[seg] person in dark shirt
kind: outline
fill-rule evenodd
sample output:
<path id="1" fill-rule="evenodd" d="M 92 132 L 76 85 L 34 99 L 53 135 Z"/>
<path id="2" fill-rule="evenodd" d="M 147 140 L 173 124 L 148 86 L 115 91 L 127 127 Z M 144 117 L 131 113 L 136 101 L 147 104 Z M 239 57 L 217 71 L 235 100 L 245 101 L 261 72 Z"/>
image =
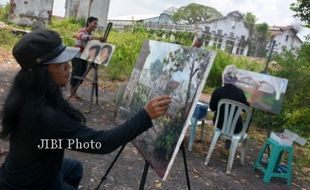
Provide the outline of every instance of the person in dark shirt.
<path id="1" fill-rule="evenodd" d="M 210 103 L 210 108 L 213 112 L 214 110 L 214 116 L 213 120 L 214 124 L 217 114 L 220 114 L 218 123 L 217 128 L 222 129 L 224 113 L 224 107 L 222 111 L 222 107 L 219 113 L 217 112 L 218 104 L 221 99 L 230 99 L 244 104 L 248 106 L 250 105 L 247 100 L 245 95 L 243 91 L 234 85 L 237 81 L 238 80 L 237 75 L 237 68 L 233 65 L 229 65 L 227 66 L 226 66 L 222 74 L 222 80 L 223 86 L 215 89 L 211 96 Z M 238 133 L 241 132 L 242 128 L 242 121 L 240 117 L 237 122 L 236 127 L 234 133 Z M 229 143 L 227 140 L 226 145 L 226 147 L 229 147 Z"/>
<path id="2" fill-rule="evenodd" d="M 80 49 L 65 47 L 60 37 L 56 32 L 48 30 L 42 30 L 28 33 L 13 47 L 13 54 L 21 68 L 14 80 L 13 84 L 4 104 L 1 137 L 9 140 L 10 146 L 6 159 L 0 168 L 0 190 L 70 190 L 77 189 L 82 176 L 83 171 L 81 163 L 76 160 L 64 159 L 64 149 L 70 149 L 88 153 L 103 154 L 109 153 L 131 140 L 152 126 L 152 119 L 158 118 L 165 113 L 171 101 L 170 96 L 162 96 L 155 98 L 147 103 L 144 108 L 120 126 L 110 130 L 101 130 L 97 131 L 84 125 L 85 119 L 82 113 L 72 107 L 63 97 L 61 90 L 69 81 L 70 69 L 69 62 Z M 88 144 L 88 148 L 77 146 L 76 141 L 82 144 Z M 94 146 L 90 147 L 91 142 Z"/>

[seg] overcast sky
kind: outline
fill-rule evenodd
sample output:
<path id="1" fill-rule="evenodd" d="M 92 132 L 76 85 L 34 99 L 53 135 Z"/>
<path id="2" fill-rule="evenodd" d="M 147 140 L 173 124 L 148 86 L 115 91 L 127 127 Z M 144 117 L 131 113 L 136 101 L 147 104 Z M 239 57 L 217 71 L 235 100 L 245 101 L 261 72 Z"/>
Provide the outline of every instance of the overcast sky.
<path id="1" fill-rule="evenodd" d="M 200 4 L 213 7 L 224 15 L 232 11 L 238 10 L 243 13 L 252 12 L 258 19 L 258 23 L 266 22 L 270 26 L 274 25 L 278 25 L 282 26 L 294 24 L 294 25 L 300 22 L 292 17 L 293 13 L 289 8 L 290 4 L 297 0 L 194 0 L 196 1 L 190 0 L 110 0 L 109 18 L 116 18 L 121 16 L 136 15 L 158 15 L 168 8 L 173 7 L 179 8 L 179 7 L 187 5 L 194 2 Z M 54 0 L 54 7 L 53 14 L 63 16 L 65 11 L 64 7 L 65 5 L 65 0 Z M 310 34 L 310 30 L 302 30 L 299 36 L 301 37 L 307 34 Z M 9 2 L 9 0 L 0 0 L 0 4 L 1 3 Z"/>

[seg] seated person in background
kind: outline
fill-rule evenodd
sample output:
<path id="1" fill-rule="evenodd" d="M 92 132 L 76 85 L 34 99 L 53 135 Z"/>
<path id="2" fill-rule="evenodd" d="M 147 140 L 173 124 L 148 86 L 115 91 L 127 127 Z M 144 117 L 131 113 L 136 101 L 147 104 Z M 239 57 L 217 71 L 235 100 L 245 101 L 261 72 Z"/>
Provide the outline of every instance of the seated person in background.
<path id="1" fill-rule="evenodd" d="M 201 36 L 196 36 L 193 42 L 192 47 L 201 48 L 203 44 L 203 41 Z"/>
<path id="2" fill-rule="evenodd" d="M 221 129 L 223 124 L 223 121 L 224 107 L 222 111 L 222 107 L 219 113 L 217 109 L 218 105 L 218 104 L 221 99 L 230 99 L 244 104 L 248 106 L 250 105 L 247 101 L 247 100 L 243 91 L 234 85 L 237 81 L 237 68 L 233 65 L 227 65 L 222 74 L 222 80 L 223 86 L 215 89 L 211 96 L 210 104 L 209 105 L 211 110 L 215 112 L 213 120 L 214 124 L 217 114 L 220 114 L 218 123 L 217 128 Z M 239 118 L 238 122 L 237 120 L 237 125 L 234 132 L 237 133 L 241 132 L 242 128 L 242 120 Z M 231 141 L 226 141 L 226 148 L 230 147 L 229 146 L 229 142 Z"/>

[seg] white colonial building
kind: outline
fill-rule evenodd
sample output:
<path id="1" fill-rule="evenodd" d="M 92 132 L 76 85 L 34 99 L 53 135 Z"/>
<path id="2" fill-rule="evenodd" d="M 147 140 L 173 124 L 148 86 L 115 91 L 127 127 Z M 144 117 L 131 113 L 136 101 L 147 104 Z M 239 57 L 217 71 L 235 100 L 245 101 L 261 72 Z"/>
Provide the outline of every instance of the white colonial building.
<path id="1" fill-rule="evenodd" d="M 249 35 L 249 30 L 246 25 L 243 17 L 241 13 L 237 11 L 233 11 L 228 14 L 224 17 L 213 19 L 205 23 L 199 24 L 199 28 L 206 37 L 205 46 L 212 46 L 219 49 L 224 50 L 229 53 L 234 54 L 242 55 L 246 56 L 248 51 L 248 46 L 247 42 Z"/>
<path id="2" fill-rule="evenodd" d="M 274 26 L 270 28 L 269 29 L 269 30 L 271 34 L 271 41 L 275 41 L 273 52 L 280 53 L 285 50 L 294 50 L 300 48 L 303 42 L 302 41 L 297 35 L 297 31 L 298 32 L 293 26 Z M 267 48 L 269 51 L 271 47 L 268 46 Z"/>

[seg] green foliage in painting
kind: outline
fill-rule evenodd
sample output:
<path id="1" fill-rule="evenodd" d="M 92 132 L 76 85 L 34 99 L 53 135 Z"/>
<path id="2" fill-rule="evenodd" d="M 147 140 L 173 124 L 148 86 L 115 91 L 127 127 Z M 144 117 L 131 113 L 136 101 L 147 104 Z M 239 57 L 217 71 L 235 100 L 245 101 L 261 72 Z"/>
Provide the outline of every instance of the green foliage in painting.
<path id="1" fill-rule="evenodd" d="M 163 159 L 164 162 L 168 162 L 172 155 L 172 154 L 177 142 L 175 139 L 178 139 L 182 129 L 182 127 L 184 123 L 184 117 L 182 113 L 185 111 L 179 110 L 178 111 L 178 112 L 173 121 L 173 122 L 167 117 L 162 118 L 160 126 L 164 126 L 163 132 L 159 135 L 155 142 L 154 153 L 155 157 L 159 158 L 161 160 Z"/>

